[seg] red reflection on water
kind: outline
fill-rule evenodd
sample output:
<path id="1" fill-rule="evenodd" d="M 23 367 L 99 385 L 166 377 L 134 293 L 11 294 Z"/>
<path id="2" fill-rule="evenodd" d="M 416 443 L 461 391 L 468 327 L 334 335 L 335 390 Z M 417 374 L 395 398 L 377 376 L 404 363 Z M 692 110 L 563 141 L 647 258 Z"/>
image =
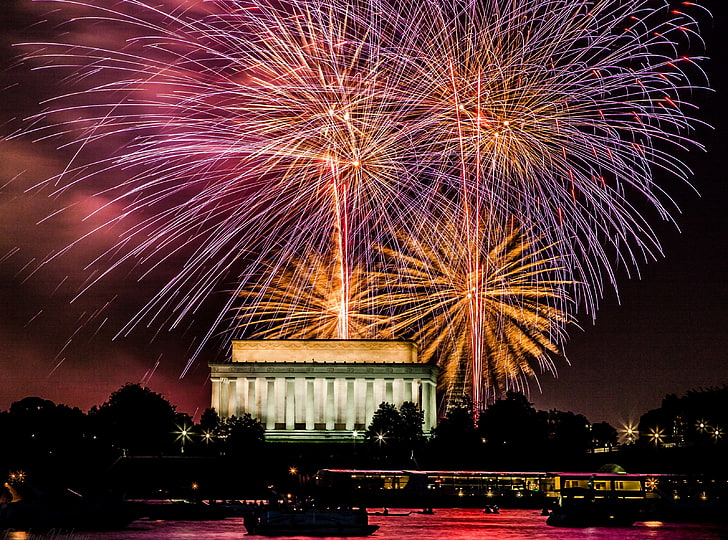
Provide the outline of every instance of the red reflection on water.
<path id="1" fill-rule="evenodd" d="M 638 522 L 633 527 L 609 528 L 559 528 L 546 525 L 545 518 L 538 510 L 502 509 L 499 514 L 486 514 L 480 509 L 435 509 L 433 515 L 421 514 L 418 509 L 390 509 L 388 515 L 370 515 L 370 523 L 379 525 L 380 529 L 368 539 L 375 540 L 400 540 L 404 539 L 431 540 L 573 540 L 581 539 L 596 540 L 718 540 L 728 538 L 728 524 L 678 524 L 658 522 Z M 54 535 L 32 534 L 32 540 L 66 538 L 77 540 L 251 540 L 270 538 L 254 535 L 246 535 L 241 518 L 229 518 L 221 521 L 182 521 L 170 522 L 141 520 L 134 522 L 127 530 L 112 532 L 101 532 L 55 531 Z M 15 540 L 30 540 L 28 534 L 19 532 L 0 537 Z M 309 536 L 284 537 L 288 540 L 310 540 Z M 381 512 L 382 508 L 369 510 Z"/>
<path id="2" fill-rule="evenodd" d="M 546 519 L 539 510 L 501 509 L 499 514 L 484 513 L 481 509 L 435 509 L 434 515 L 424 515 L 415 511 L 406 517 L 371 516 L 370 522 L 381 526 L 373 538 L 380 540 L 394 540 L 404 538 L 415 538 L 419 540 L 507 540 L 516 539 L 549 540 L 553 539 L 564 540 L 586 539 L 595 540 L 645 540 L 649 539 L 670 540 L 715 540 L 728 538 L 728 525 L 702 524 L 672 524 L 659 522 L 637 523 L 631 527 L 617 527 L 567 528 L 546 526 Z"/>

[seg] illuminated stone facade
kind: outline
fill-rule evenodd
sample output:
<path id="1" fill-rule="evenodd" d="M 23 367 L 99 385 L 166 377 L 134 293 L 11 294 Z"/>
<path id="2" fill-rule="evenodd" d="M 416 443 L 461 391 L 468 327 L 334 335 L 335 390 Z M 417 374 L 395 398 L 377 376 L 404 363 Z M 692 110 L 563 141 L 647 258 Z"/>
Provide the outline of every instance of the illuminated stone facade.
<path id="1" fill-rule="evenodd" d="M 232 342 L 232 362 L 211 364 L 212 399 L 211 404 L 221 416 L 240 415 L 247 412 L 265 424 L 267 440 L 352 440 L 356 432 L 362 435 L 380 403 L 387 402 L 399 406 L 408 400 L 422 407 L 425 419 L 424 429 L 427 434 L 436 424 L 436 387 L 437 367 L 417 362 L 417 346 L 412 342 L 402 341 L 354 340 L 246 340 Z"/>

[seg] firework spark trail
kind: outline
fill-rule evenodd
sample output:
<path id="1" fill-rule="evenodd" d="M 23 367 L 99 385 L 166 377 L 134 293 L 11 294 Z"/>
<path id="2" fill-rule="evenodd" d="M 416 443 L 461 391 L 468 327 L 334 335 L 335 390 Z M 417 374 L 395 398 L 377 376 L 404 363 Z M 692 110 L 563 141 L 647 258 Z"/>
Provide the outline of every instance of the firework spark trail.
<path id="1" fill-rule="evenodd" d="M 351 274 L 349 254 L 349 238 L 347 192 L 347 185 L 342 182 L 337 170 L 336 164 L 332 161 L 331 165 L 332 183 L 332 190 L 334 194 L 337 237 L 336 245 L 338 249 L 340 285 L 341 291 L 339 295 L 338 310 L 337 339 L 350 339 L 349 327 L 350 309 L 349 305 L 350 291 L 350 280 Z"/>
<path id="2" fill-rule="evenodd" d="M 421 361 L 439 363 L 443 369 L 440 385 L 446 405 L 466 393 L 476 395 L 475 385 L 479 387 L 483 404 L 511 388 L 526 389 L 528 376 L 537 379 L 538 373 L 556 371 L 550 355 L 560 355 L 568 325 L 575 322 L 569 314 L 568 282 L 558 281 L 559 263 L 550 256 L 548 246 L 531 246 L 519 231 L 505 232 L 488 252 L 482 243 L 464 243 L 461 230 L 463 207 L 438 216 L 439 228 L 420 238 L 400 238 L 401 252 L 380 246 L 381 263 L 373 270 L 355 269 L 351 277 L 359 294 L 349 299 L 352 336 L 361 339 L 397 336 L 413 339 L 422 347 Z M 276 264 L 262 271 L 264 277 L 259 284 L 239 293 L 244 300 L 238 316 L 248 335 L 254 338 L 328 339 L 337 338 L 340 314 L 338 301 L 343 289 L 337 260 L 329 263 L 323 258 L 312 255 L 305 259 L 293 259 L 285 269 Z M 472 343 L 481 341 L 479 362 L 474 361 Z M 471 241 L 476 242 L 482 235 L 473 235 Z"/>
<path id="3" fill-rule="evenodd" d="M 88 288 L 122 265 L 137 264 L 142 278 L 169 266 L 172 275 L 122 332 L 141 324 L 175 327 L 199 310 L 211 293 L 232 281 L 236 288 L 201 341 L 197 353 L 219 330 L 233 336 L 237 319 L 226 318 L 238 297 L 268 305 L 262 286 L 289 271 L 286 265 L 338 270 L 338 336 L 347 336 L 358 308 L 354 299 L 365 293 L 359 272 L 377 274 L 375 244 L 394 257 L 416 237 L 423 253 L 436 254 L 453 267 L 454 257 L 440 251 L 436 216 L 455 203 L 461 235 L 447 235 L 453 251 L 465 256 L 469 298 L 470 352 L 473 392 L 479 392 L 478 373 L 498 380 L 489 362 L 500 353 L 487 302 L 496 260 L 491 254 L 513 230 L 524 233 L 522 256 L 560 261 L 551 283 L 569 284 L 578 305 L 593 317 L 607 282 L 616 288 L 615 271 L 620 264 L 632 271 L 661 250 L 642 208 L 646 202 L 662 219 L 670 219 L 673 202 L 653 180 L 654 168 L 684 179 L 690 172 L 669 150 L 695 146 L 688 136 L 696 121 L 684 111 L 697 58 L 682 55 L 682 43 L 698 38 L 696 21 L 666 0 L 484 0 L 480 3 L 443 0 L 424 2 L 357 0 L 274 2 L 270 0 L 205 1 L 190 12 L 172 2 L 46 0 L 80 15 L 69 24 L 123 29 L 124 41 L 105 45 L 36 44 L 28 61 L 71 71 L 74 88 L 30 121 L 26 137 L 57 137 L 76 154 L 65 171 L 45 183 L 59 193 L 94 181 L 106 203 L 98 210 L 116 213 L 106 225 L 124 229 L 118 244 L 88 266 L 98 269 Z M 109 140 L 119 149 L 100 161 L 89 160 L 90 148 Z M 116 185 L 104 185 L 106 174 L 124 178 Z M 400 271 L 408 276 L 411 261 L 403 255 Z M 446 321 L 424 304 L 423 312 Z M 565 317 L 559 309 L 553 313 L 557 323 Z"/>

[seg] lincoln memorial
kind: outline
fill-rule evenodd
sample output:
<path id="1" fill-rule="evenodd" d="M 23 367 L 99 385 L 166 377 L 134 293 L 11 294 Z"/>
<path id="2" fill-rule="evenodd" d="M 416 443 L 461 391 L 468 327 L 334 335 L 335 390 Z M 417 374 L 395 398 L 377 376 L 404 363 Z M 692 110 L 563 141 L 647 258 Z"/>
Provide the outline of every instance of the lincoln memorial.
<path id="1" fill-rule="evenodd" d="M 266 427 L 266 440 L 351 440 L 366 429 L 380 403 L 387 402 L 399 406 L 406 401 L 413 402 L 422 408 L 425 420 L 423 429 L 426 434 L 436 425 L 436 366 L 418 362 L 416 343 L 407 341 L 365 340 L 241 340 L 232 342 L 231 362 L 211 363 L 212 405 L 222 417 L 249 413 Z"/>

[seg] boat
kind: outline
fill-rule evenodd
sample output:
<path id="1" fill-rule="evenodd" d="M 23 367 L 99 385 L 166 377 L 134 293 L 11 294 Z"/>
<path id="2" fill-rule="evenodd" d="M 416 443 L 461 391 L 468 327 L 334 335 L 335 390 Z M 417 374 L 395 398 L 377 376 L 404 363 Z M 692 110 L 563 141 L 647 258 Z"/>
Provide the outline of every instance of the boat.
<path id="1" fill-rule="evenodd" d="M 290 508 L 272 508 L 264 509 L 260 512 L 252 512 L 244 517 L 244 524 L 248 534 L 267 536 L 307 536 L 330 537 L 367 536 L 376 531 L 379 527 L 368 523 L 368 515 L 365 509 L 337 508 L 318 508 L 313 507 L 304 509 Z"/>
<path id="2" fill-rule="evenodd" d="M 591 507 L 584 505 L 577 505 L 566 507 L 560 507 L 551 511 L 546 521 L 548 525 L 560 527 L 628 527 L 634 524 L 639 518 L 639 512 L 632 508 L 627 508 L 620 506 L 616 506 L 599 504 Z"/>
<path id="3" fill-rule="evenodd" d="M 557 506 L 552 509 L 547 518 L 546 523 L 551 526 L 566 527 L 629 527 L 640 517 L 640 506 L 634 502 L 621 499 L 595 499 L 592 491 L 579 488 L 562 489 L 562 495 Z"/>
<path id="4" fill-rule="evenodd" d="M 381 511 L 369 512 L 369 515 L 383 516 L 396 517 L 400 517 L 409 516 L 413 511 L 405 512 L 391 512 L 387 509 L 389 508 L 385 508 Z"/>

